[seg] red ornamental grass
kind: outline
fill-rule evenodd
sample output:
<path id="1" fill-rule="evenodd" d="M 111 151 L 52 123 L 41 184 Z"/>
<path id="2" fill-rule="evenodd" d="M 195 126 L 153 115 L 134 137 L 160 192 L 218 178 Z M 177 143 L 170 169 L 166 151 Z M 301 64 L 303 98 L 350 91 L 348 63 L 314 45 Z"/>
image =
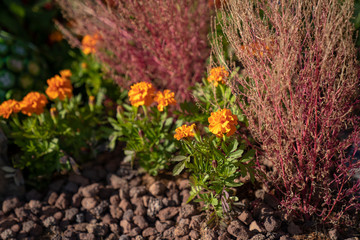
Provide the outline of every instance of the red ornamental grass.
<path id="1" fill-rule="evenodd" d="M 162 1 L 154 0 L 139 0 L 117 1 L 84 0 L 78 1 L 58 0 L 66 18 L 76 22 L 75 33 L 82 35 L 98 33 L 101 37 L 98 42 L 96 54 L 98 58 L 108 64 L 114 75 L 116 82 L 122 86 L 127 87 L 136 82 L 145 81 L 152 82 L 157 89 L 170 89 L 176 93 L 176 98 L 180 100 L 189 99 L 190 95 L 189 87 L 194 85 L 195 81 L 200 81 L 205 69 L 205 60 L 211 54 L 207 42 L 207 36 L 209 28 L 210 11 L 207 0 L 182 0 L 178 1 L 166 0 Z M 74 45 L 80 46 L 78 41 L 69 34 L 65 34 Z"/>
<path id="2" fill-rule="evenodd" d="M 359 207 L 360 183 L 352 178 L 355 169 L 360 166 L 347 152 L 350 146 L 359 141 L 359 122 L 353 111 L 356 102 L 359 83 L 356 68 L 355 46 L 352 39 L 353 27 L 350 21 L 353 11 L 353 1 L 323 0 L 291 0 L 285 1 L 255 0 L 228 0 L 221 10 L 222 18 L 217 22 L 223 26 L 223 30 L 235 53 L 244 68 L 243 75 L 237 77 L 232 86 L 234 91 L 240 97 L 238 102 L 249 122 L 249 128 L 254 138 L 260 143 L 262 157 L 270 161 L 273 165 L 274 172 L 265 172 L 265 180 L 277 188 L 282 197 L 281 206 L 289 212 L 302 217 L 318 216 L 321 221 L 326 222 L 339 223 L 346 212 Z M 224 64 L 221 51 L 221 44 L 214 45 L 213 50 L 219 61 Z M 345 129 L 351 129 L 351 135 L 344 139 L 339 134 Z M 259 170 L 263 169 L 259 160 Z"/>

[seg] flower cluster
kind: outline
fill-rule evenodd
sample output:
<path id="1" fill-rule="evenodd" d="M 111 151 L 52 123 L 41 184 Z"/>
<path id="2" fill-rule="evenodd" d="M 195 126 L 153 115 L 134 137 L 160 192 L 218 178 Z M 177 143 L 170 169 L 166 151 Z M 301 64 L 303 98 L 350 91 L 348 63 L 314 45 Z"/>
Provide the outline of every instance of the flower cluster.
<path id="1" fill-rule="evenodd" d="M 175 97 L 174 99 L 175 94 L 169 90 L 164 90 L 163 92 L 159 91 L 155 94 L 155 89 L 151 83 L 145 82 L 140 82 L 131 86 L 131 88 L 128 94 L 131 105 L 138 107 L 143 105 L 148 106 L 150 106 L 154 101 L 158 103 L 158 107 L 157 105 L 159 111 L 163 111 L 165 106 L 171 105 L 175 105 L 176 103 Z"/>
<path id="2" fill-rule="evenodd" d="M 83 53 L 87 55 L 96 52 L 96 48 L 95 48 L 98 41 L 100 37 L 98 34 L 93 34 L 95 35 L 85 35 L 82 40 L 82 47 Z"/>
<path id="3" fill-rule="evenodd" d="M 44 112 L 44 108 L 48 102 L 47 98 L 44 94 L 37 92 L 30 92 L 19 102 L 15 100 L 11 99 L 3 102 L 0 106 L 0 114 L 3 118 L 8 119 L 12 113 L 16 113 L 20 112 L 26 115 L 30 116 L 35 113 L 39 115 Z M 48 79 L 47 82 L 49 86 L 46 90 L 46 93 L 51 100 L 58 98 L 61 100 L 72 97 L 72 92 L 73 88 L 71 84 L 70 78 L 72 74 L 70 70 L 65 69 L 65 70 L 60 71 L 60 76 L 56 75 L 52 78 Z"/>
<path id="4" fill-rule="evenodd" d="M 177 102 L 176 101 L 174 97 L 175 96 L 174 92 L 172 92 L 169 90 L 165 90 L 162 92 L 160 91 L 156 93 L 156 95 L 154 99 L 158 104 L 157 108 L 158 108 L 159 111 L 163 111 L 164 107 L 168 106 L 169 105 L 176 105 Z"/>
<path id="5" fill-rule="evenodd" d="M 210 74 L 207 79 L 211 84 L 211 82 L 213 83 L 216 88 L 220 82 L 221 83 L 224 84 L 226 79 L 229 75 L 229 72 L 223 67 L 215 67 L 217 68 L 213 68 L 210 70 Z"/>
<path id="6" fill-rule="evenodd" d="M 219 109 L 218 111 L 214 112 L 212 112 L 210 117 L 208 119 L 210 125 L 209 126 L 209 130 L 218 137 L 222 138 L 225 133 L 227 137 L 228 137 L 234 134 L 236 130 L 236 127 L 238 123 L 238 119 L 236 115 L 233 115 L 229 109 Z M 193 137 L 194 135 L 194 131 L 195 123 L 190 126 L 184 125 L 176 129 L 176 134 L 173 136 L 178 140 L 188 137 Z"/>
<path id="7" fill-rule="evenodd" d="M 0 106 L 0 116 L 1 116 L 6 119 L 10 118 L 9 117 L 12 113 L 16 113 L 20 111 L 20 105 L 18 101 L 10 99 L 11 100 L 4 101 Z"/>
<path id="8" fill-rule="evenodd" d="M 183 125 L 179 127 L 175 130 L 176 134 L 175 133 L 174 138 L 178 140 L 189 137 L 193 137 L 195 136 L 194 127 L 195 129 L 195 124 L 193 124 L 189 126 L 185 125 Z"/>
<path id="9" fill-rule="evenodd" d="M 234 134 L 236 130 L 236 126 L 238 123 L 238 119 L 236 115 L 233 115 L 229 109 L 220 109 L 216 112 L 212 112 L 210 117 L 208 119 L 210 125 L 209 126 L 209 130 L 218 137 L 221 138 L 225 133 L 228 137 Z"/>
<path id="10" fill-rule="evenodd" d="M 140 82 L 131 86 L 131 88 L 128 94 L 131 105 L 138 107 L 142 105 L 149 106 L 153 103 L 154 99 L 153 100 L 154 97 L 155 89 L 151 83 L 145 82 Z"/>
<path id="11" fill-rule="evenodd" d="M 62 70 L 60 73 L 61 76 L 57 75 L 47 80 L 48 86 L 50 86 L 46 89 L 46 93 L 49 97 L 51 100 L 58 98 L 63 101 L 66 97 L 71 99 L 72 95 L 73 87 L 72 88 L 71 82 L 69 78 L 72 75 L 70 70 Z"/>
<path id="12" fill-rule="evenodd" d="M 48 101 L 45 95 L 38 92 L 31 92 L 27 94 L 20 103 L 20 108 L 22 113 L 26 115 L 30 116 L 34 113 L 39 115 L 40 114 L 44 112 L 44 108 L 48 102 Z"/>

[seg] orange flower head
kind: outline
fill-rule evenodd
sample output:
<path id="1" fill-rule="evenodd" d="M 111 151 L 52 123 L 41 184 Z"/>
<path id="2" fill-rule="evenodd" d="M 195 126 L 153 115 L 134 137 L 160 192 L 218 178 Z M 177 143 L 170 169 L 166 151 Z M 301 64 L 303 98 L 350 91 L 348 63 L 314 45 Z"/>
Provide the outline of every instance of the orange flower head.
<path id="1" fill-rule="evenodd" d="M 57 111 L 57 109 L 55 107 L 51 107 L 53 108 L 50 108 L 50 114 L 53 119 L 56 115 Z"/>
<path id="2" fill-rule="evenodd" d="M 12 113 L 18 113 L 20 110 L 20 105 L 18 101 L 10 99 L 11 100 L 4 101 L 0 106 L 0 116 L 1 116 L 6 119 L 8 119 Z"/>
<path id="3" fill-rule="evenodd" d="M 229 74 L 224 67 L 215 67 L 217 68 L 213 68 L 210 70 L 210 74 L 207 79 L 208 81 L 213 83 L 216 88 L 220 82 L 221 83 L 224 84 L 226 79 L 229 75 Z"/>
<path id="4" fill-rule="evenodd" d="M 212 112 L 210 117 L 208 118 L 209 124 L 210 122 L 209 129 L 210 131 L 218 137 L 221 138 L 225 134 L 227 135 L 225 136 L 230 136 L 234 134 L 236 130 L 236 126 L 238 123 L 238 119 L 236 115 L 233 115 L 229 109 L 220 109 L 216 112 Z"/>
<path id="5" fill-rule="evenodd" d="M 21 112 L 26 115 L 30 116 L 34 113 L 39 115 L 40 114 L 44 112 L 44 108 L 48 101 L 45 95 L 38 92 L 31 92 L 27 94 L 20 103 Z"/>
<path id="6" fill-rule="evenodd" d="M 49 36 L 49 41 L 52 43 L 56 42 L 60 42 L 63 38 L 62 34 L 58 31 L 53 31 Z"/>
<path id="7" fill-rule="evenodd" d="M 154 97 L 155 89 L 151 83 L 145 82 L 140 82 L 131 86 L 131 88 L 128 94 L 132 106 L 138 107 L 142 105 L 148 106 L 152 104 L 154 100 L 153 97 Z"/>
<path id="8" fill-rule="evenodd" d="M 60 75 L 55 75 L 55 76 L 47 80 L 48 86 L 50 86 L 46 89 L 46 93 L 49 97 L 51 100 L 58 98 L 63 101 L 67 96 L 67 98 L 71 98 L 72 96 L 72 92 L 73 88 L 69 79 L 58 76 Z"/>
<path id="9" fill-rule="evenodd" d="M 95 48 L 98 41 L 100 37 L 98 34 L 93 34 L 95 35 L 85 35 L 82 40 L 82 47 L 83 53 L 87 55 L 91 53 L 95 53 L 96 52 L 96 48 Z"/>
<path id="10" fill-rule="evenodd" d="M 154 100 L 158 103 L 158 107 L 157 105 L 158 110 L 162 112 L 164 108 L 165 107 L 169 105 L 176 105 L 177 102 L 176 101 L 174 97 L 175 96 L 174 92 L 172 92 L 169 90 L 165 90 L 162 92 L 160 91 L 156 93 Z"/>
<path id="11" fill-rule="evenodd" d="M 70 78 L 72 75 L 71 71 L 69 69 L 65 69 L 60 71 L 60 76 L 63 78 Z"/>
<path id="12" fill-rule="evenodd" d="M 195 136 L 194 127 L 195 129 L 195 124 L 190 125 L 192 126 L 183 125 L 179 127 L 175 130 L 176 134 L 175 133 L 174 138 L 176 138 L 178 140 L 183 139 L 181 138 L 193 137 Z"/>

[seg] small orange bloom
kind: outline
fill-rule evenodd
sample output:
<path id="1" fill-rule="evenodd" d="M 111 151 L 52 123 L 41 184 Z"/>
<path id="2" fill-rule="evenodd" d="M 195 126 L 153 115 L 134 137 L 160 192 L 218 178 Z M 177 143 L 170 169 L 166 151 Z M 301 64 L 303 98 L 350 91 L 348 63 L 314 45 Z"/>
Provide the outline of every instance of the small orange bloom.
<path id="1" fill-rule="evenodd" d="M 54 107 L 50 108 L 50 114 L 52 118 L 55 118 L 57 111 L 58 110 Z"/>
<path id="2" fill-rule="evenodd" d="M 48 101 L 45 95 L 38 92 L 31 92 L 27 94 L 20 103 L 21 112 L 26 115 L 31 116 L 34 112 L 35 114 L 39 114 L 43 113 L 45 105 L 49 102 Z"/>
<path id="3" fill-rule="evenodd" d="M 216 112 L 212 112 L 210 118 L 209 116 L 208 120 L 210 124 L 208 129 L 219 138 L 223 137 L 223 134 L 226 134 L 226 136 L 230 136 L 234 134 L 236 130 L 236 126 L 238 123 L 238 119 L 236 115 L 233 115 L 229 109 L 220 109 Z"/>
<path id="4" fill-rule="evenodd" d="M 226 79 L 229 75 L 229 74 L 224 67 L 215 67 L 217 68 L 213 68 L 210 70 L 210 74 L 207 79 L 208 81 L 213 83 L 216 88 L 220 82 L 221 83 L 224 84 Z"/>
<path id="5" fill-rule="evenodd" d="M 154 100 L 153 97 L 154 97 L 155 89 L 151 83 L 145 82 L 140 82 L 131 86 L 131 88 L 128 94 L 132 106 L 138 107 L 142 105 L 148 106 L 152 104 Z"/>
<path id="6" fill-rule="evenodd" d="M 65 69 L 60 71 L 60 76 L 63 78 L 68 78 L 72 76 L 72 74 L 70 70 L 69 69 Z"/>
<path id="7" fill-rule="evenodd" d="M 0 106 L 0 116 L 1 116 L 6 119 L 8 119 L 12 113 L 18 113 L 20 110 L 20 105 L 18 101 L 10 99 L 11 100 L 4 101 Z"/>
<path id="8" fill-rule="evenodd" d="M 83 53 L 87 55 L 91 53 L 95 53 L 96 51 L 96 47 L 95 49 L 98 39 L 99 41 L 100 36 L 97 34 L 93 34 L 95 35 L 85 35 L 82 40 L 82 47 Z"/>
<path id="9" fill-rule="evenodd" d="M 63 38 L 62 34 L 58 31 L 53 31 L 49 36 L 50 43 L 51 42 L 60 42 Z"/>
<path id="10" fill-rule="evenodd" d="M 91 95 L 90 97 L 89 95 L 89 105 L 94 105 L 95 99 L 95 97 Z"/>
<path id="11" fill-rule="evenodd" d="M 195 129 L 195 124 L 190 125 L 192 126 L 183 125 L 175 130 L 176 134 L 175 133 L 174 138 L 176 138 L 178 140 L 183 139 L 181 138 L 193 137 L 195 136 L 194 127 Z"/>
<path id="12" fill-rule="evenodd" d="M 156 93 L 156 95 L 154 99 L 158 104 L 157 108 L 158 108 L 159 111 L 163 111 L 164 107 L 168 106 L 169 105 L 176 105 L 177 102 L 176 101 L 174 97 L 175 96 L 174 92 L 172 92 L 169 90 L 165 90 L 162 92 L 160 91 Z"/>
<path id="13" fill-rule="evenodd" d="M 67 98 L 71 98 L 72 96 L 72 92 L 73 88 L 72 87 L 71 82 L 69 79 L 58 76 L 60 75 L 55 75 L 55 76 L 47 80 L 48 86 L 50 86 L 46 89 L 46 93 L 49 97 L 51 100 L 58 98 L 61 100 L 64 100 L 67 96 Z"/>

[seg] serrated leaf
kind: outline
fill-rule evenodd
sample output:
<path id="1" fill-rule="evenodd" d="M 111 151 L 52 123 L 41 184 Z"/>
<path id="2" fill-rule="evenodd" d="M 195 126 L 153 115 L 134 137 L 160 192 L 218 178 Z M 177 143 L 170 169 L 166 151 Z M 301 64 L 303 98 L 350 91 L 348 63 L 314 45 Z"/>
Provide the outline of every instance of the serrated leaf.
<path id="1" fill-rule="evenodd" d="M 182 172 L 185 167 L 185 163 L 187 162 L 183 161 L 181 162 L 180 162 L 175 166 L 173 170 L 173 174 L 174 176 L 178 175 Z"/>

